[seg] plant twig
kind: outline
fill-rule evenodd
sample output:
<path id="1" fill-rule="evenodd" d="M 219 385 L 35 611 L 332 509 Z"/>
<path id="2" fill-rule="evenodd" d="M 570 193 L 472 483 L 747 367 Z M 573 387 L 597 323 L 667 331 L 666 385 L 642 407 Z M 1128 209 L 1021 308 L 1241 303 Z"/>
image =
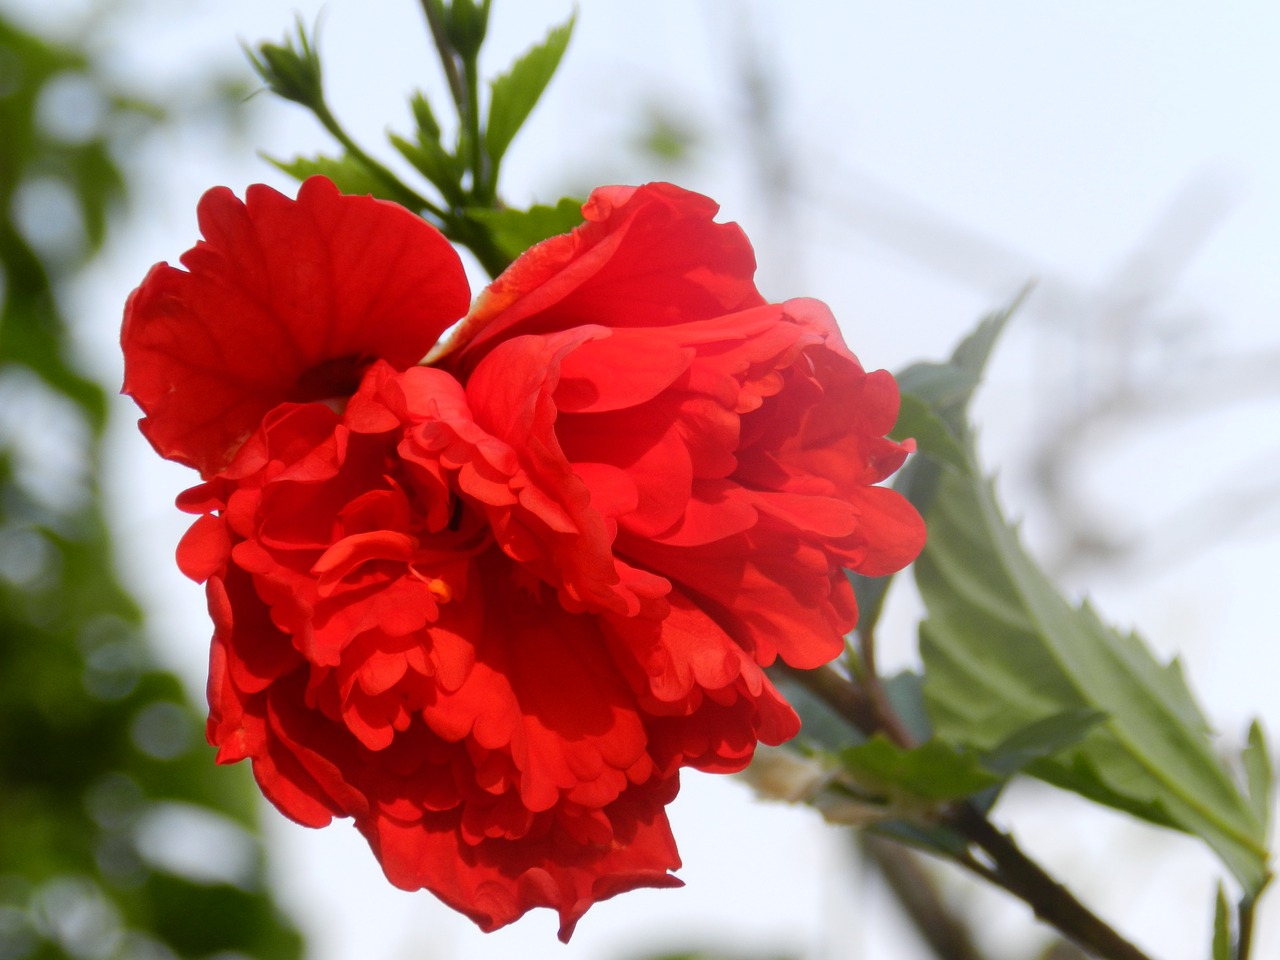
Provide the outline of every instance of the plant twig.
<path id="1" fill-rule="evenodd" d="M 402 205 L 424 212 L 435 218 L 435 225 L 442 228 L 448 222 L 448 214 L 441 208 L 406 185 L 387 167 L 364 151 L 350 136 L 337 120 L 324 102 L 312 106 L 313 112 L 324 127 L 346 150 L 355 159 L 392 191 Z"/>
<path id="2" fill-rule="evenodd" d="M 984 955 L 978 948 L 968 927 L 946 907 L 933 880 L 922 867 L 917 856 L 898 844 L 870 833 L 861 833 L 861 841 L 864 852 L 881 873 L 895 897 L 933 953 L 941 960 L 985 960 Z"/>
<path id="3" fill-rule="evenodd" d="M 910 749 L 916 745 L 915 739 L 905 726 L 889 701 L 877 668 L 875 631 L 873 625 L 857 633 L 864 671 L 862 685 L 884 734 L 900 747 Z"/>
<path id="4" fill-rule="evenodd" d="M 999 830 L 970 803 L 953 804 L 942 821 L 967 839 L 985 857 L 960 856 L 956 861 L 1026 903 L 1043 920 L 1079 946 L 1104 960 L 1152 960 L 1107 924 L 1023 852 L 1011 837 Z M 868 736 L 881 732 L 899 742 L 893 732 L 895 719 L 900 729 L 901 723 L 891 711 L 885 712 L 866 694 L 828 667 L 812 671 L 786 670 L 786 674 L 810 690 L 847 721 Z"/>
<path id="5" fill-rule="evenodd" d="M 1238 908 L 1237 921 L 1238 940 L 1236 945 L 1235 960 L 1249 960 L 1252 947 L 1257 896 L 1246 895 L 1241 901 Z"/>
<path id="6" fill-rule="evenodd" d="M 1147 954 L 1126 939 L 1082 904 L 1068 889 L 1022 852 L 1011 836 L 999 830 L 969 803 L 956 805 L 947 822 L 990 857 L 994 868 L 992 881 L 1028 904 L 1039 918 L 1052 926 L 1082 948 L 1108 960 L 1150 960 Z"/>
<path id="7" fill-rule="evenodd" d="M 804 686 L 835 711 L 843 719 L 864 732 L 878 730 L 879 719 L 874 706 L 859 687 L 847 681 L 832 668 L 826 667 L 815 670 L 799 670 L 791 667 L 779 660 L 768 669 L 776 675 L 787 677 Z"/>

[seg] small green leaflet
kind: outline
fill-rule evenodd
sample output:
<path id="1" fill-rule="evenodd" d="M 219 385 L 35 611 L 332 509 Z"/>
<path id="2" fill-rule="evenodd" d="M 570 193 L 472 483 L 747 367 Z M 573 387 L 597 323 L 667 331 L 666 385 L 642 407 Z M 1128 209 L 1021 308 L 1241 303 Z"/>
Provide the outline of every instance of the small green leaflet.
<path id="1" fill-rule="evenodd" d="M 977 755 L 934 740 L 909 750 L 897 746 L 878 733 L 865 743 L 840 751 L 840 762 L 858 784 L 875 793 L 884 792 L 891 800 L 939 802 L 964 798 L 999 784 L 1002 778 L 984 769 Z"/>
<path id="2" fill-rule="evenodd" d="M 538 242 L 570 231 L 582 223 L 581 202 L 570 198 L 563 198 L 554 206 L 536 205 L 527 210 L 510 209 L 470 208 L 465 210 L 466 216 L 486 228 L 503 254 L 513 259 Z"/>
<path id="3" fill-rule="evenodd" d="M 512 65 L 511 69 L 493 81 L 485 137 L 485 148 L 495 171 L 510 144 L 532 111 L 558 67 L 571 35 L 575 20 L 572 16 L 566 23 L 552 29 L 542 43 L 534 47 Z"/>
<path id="4" fill-rule="evenodd" d="M 1216 891 L 1212 944 L 1212 960 L 1232 960 L 1231 911 L 1224 887 L 1220 882 Z"/>
<path id="5" fill-rule="evenodd" d="M 464 172 L 464 164 L 442 147 L 438 139 L 434 139 L 421 130 L 415 143 L 395 134 L 388 135 L 390 142 L 421 174 L 435 186 L 450 204 L 461 204 L 466 196 L 461 183 Z"/>
<path id="6" fill-rule="evenodd" d="M 1261 823 L 1265 834 L 1269 832 L 1271 814 L 1273 802 L 1275 779 L 1268 746 L 1260 723 L 1256 719 L 1250 726 L 1246 748 L 1242 754 L 1242 762 L 1246 775 L 1249 797 L 1256 816 Z"/>
<path id="7" fill-rule="evenodd" d="M 956 389 L 936 391 L 944 400 L 933 408 L 965 453 L 963 464 L 918 461 L 931 474 L 926 497 L 922 497 L 930 538 L 914 572 L 929 615 L 920 628 L 926 703 L 938 736 L 993 757 L 1041 724 L 1063 724 L 1065 750 L 1030 760 L 1028 772 L 1089 799 L 1200 837 L 1216 852 L 1249 893 L 1256 893 L 1267 879 L 1266 833 L 1259 798 L 1267 795 L 1265 748 L 1251 746 L 1246 757 L 1252 801 L 1244 796 L 1216 754 L 1209 728 L 1187 687 L 1178 664 L 1160 665 L 1138 637 L 1114 632 L 1086 605 L 1070 606 L 1020 546 L 1015 529 L 1003 518 L 991 484 L 977 466 L 963 412 L 968 400 L 961 377 L 950 378 Z M 979 372 L 993 340 L 988 324 L 960 347 L 952 364 L 963 373 Z M 947 375 L 932 370 L 933 384 L 947 384 Z"/>
<path id="8" fill-rule="evenodd" d="M 341 193 L 349 195 L 371 195 L 385 199 L 400 200 L 378 177 L 371 173 L 365 165 L 348 156 L 338 158 L 322 155 L 311 158 L 300 156 L 288 161 L 265 157 L 271 164 L 301 182 L 312 176 L 321 175 L 332 181 Z"/>

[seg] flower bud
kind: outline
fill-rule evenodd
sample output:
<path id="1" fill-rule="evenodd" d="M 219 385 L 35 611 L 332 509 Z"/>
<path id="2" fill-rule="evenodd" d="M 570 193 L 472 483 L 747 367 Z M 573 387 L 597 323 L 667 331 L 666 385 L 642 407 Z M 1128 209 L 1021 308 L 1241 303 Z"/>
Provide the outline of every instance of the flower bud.
<path id="1" fill-rule="evenodd" d="M 450 42 L 459 55 L 465 60 L 476 56 L 486 34 L 490 0 L 483 0 L 478 4 L 472 0 L 455 0 L 448 9 L 447 34 Z"/>
<path id="2" fill-rule="evenodd" d="M 318 55 L 311 44 L 299 18 L 296 41 L 287 37 L 283 45 L 264 43 L 259 46 L 257 52 L 246 51 L 254 68 L 273 92 L 282 97 L 316 110 L 323 108 L 322 72 Z"/>

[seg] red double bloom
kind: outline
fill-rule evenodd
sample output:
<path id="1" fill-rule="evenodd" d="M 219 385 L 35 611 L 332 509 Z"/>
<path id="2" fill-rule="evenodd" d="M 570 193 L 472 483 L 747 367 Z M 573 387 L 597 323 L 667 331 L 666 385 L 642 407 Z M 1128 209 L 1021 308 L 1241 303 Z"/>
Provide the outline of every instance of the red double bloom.
<path id="1" fill-rule="evenodd" d="M 390 203 L 339 195 L 329 181 L 312 178 L 294 201 L 256 185 L 243 203 L 219 188 L 200 202 L 202 240 L 176 267 L 157 265 L 130 299 L 124 316 L 125 387 L 147 414 L 139 425 L 161 455 L 196 467 L 205 482 L 182 495 L 179 506 L 200 515 L 178 549 L 183 572 L 206 584 L 214 626 L 207 733 L 222 763 L 249 758 L 263 792 L 284 814 L 311 827 L 352 816 L 396 886 L 428 889 L 489 931 L 540 905 L 558 910 L 564 940 L 590 904 L 631 888 L 674 886 L 679 859 L 665 815 L 682 767 L 725 773 L 743 768 L 758 742 L 778 744 L 798 732 L 799 720 L 762 671 L 777 658 L 806 669 L 836 658 L 857 614 L 844 567 L 876 576 L 902 568 L 922 547 L 925 529 L 910 505 L 878 483 L 899 467 L 908 449 L 884 438 L 897 416 L 897 387 L 887 372 L 864 373 L 820 302 L 765 303 L 755 288 L 753 251 L 737 226 L 714 223 L 714 203 L 666 184 L 596 190 L 580 229 L 532 248 L 494 282 L 445 346 L 436 341 L 467 308 L 468 286 L 453 248 L 425 222 Z"/>

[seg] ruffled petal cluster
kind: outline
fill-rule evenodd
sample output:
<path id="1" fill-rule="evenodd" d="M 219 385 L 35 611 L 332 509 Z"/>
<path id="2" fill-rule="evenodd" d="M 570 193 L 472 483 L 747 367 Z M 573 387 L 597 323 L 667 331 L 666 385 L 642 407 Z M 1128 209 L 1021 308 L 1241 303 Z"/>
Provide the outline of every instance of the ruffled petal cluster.
<path id="1" fill-rule="evenodd" d="M 866 373 L 844 345 L 827 308 L 813 300 L 766 304 L 753 285 L 753 251 L 736 226 L 714 223 L 714 203 L 666 184 L 596 190 L 580 229 L 532 248 L 488 288 L 448 342 L 436 341 L 465 311 L 469 293 L 459 260 L 438 232 L 395 205 L 341 194 L 316 177 L 292 200 L 254 186 L 243 203 L 221 188 L 201 200 L 202 241 L 176 267 L 156 266 L 125 307 L 126 389 L 144 410 L 143 431 L 162 455 L 196 467 L 204 480 L 178 501 L 197 518 L 177 550 L 182 571 L 206 586 L 213 627 L 207 734 L 222 763 L 249 759 L 262 792 L 287 816 L 310 827 L 352 817 L 396 886 L 427 889 L 490 931 L 541 905 L 558 911 L 564 940 L 590 904 L 632 888 L 674 886 L 679 859 L 665 814 L 684 766 L 719 773 L 742 769 L 759 743 L 779 744 L 797 733 L 800 721 L 763 672 L 776 658 L 805 669 L 837 657 L 857 615 L 845 568 L 880 576 L 909 564 L 924 543 L 923 523 L 899 495 L 876 485 L 900 466 L 909 449 L 884 438 L 897 416 L 897 386 L 886 372 Z"/>

